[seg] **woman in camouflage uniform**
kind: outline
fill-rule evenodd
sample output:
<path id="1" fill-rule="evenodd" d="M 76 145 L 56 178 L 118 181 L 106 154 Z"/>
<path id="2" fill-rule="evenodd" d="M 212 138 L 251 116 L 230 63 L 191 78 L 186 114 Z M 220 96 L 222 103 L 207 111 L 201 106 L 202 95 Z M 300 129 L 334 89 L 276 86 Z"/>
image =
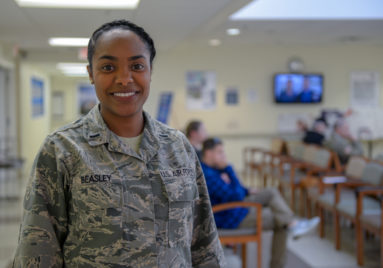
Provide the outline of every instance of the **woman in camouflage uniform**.
<path id="1" fill-rule="evenodd" d="M 156 121 L 143 111 L 143 106 L 149 94 L 153 60 L 156 53 L 152 39 L 143 29 L 128 21 L 122 20 L 104 24 L 94 32 L 88 46 L 88 72 L 100 102 L 85 117 L 54 132 L 47 137 L 36 158 L 25 196 L 23 221 L 20 230 L 19 243 L 13 267 L 223 267 L 222 249 L 219 242 L 202 171 L 194 150 L 183 134 Z"/>

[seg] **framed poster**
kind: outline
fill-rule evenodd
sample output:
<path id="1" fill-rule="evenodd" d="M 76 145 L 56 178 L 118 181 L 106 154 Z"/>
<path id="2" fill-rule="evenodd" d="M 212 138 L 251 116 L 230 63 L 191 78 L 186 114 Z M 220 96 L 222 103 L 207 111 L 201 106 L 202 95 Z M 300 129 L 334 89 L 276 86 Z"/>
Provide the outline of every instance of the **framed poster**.
<path id="1" fill-rule="evenodd" d="M 186 73 L 186 89 L 187 91 L 186 96 L 187 108 L 191 110 L 213 110 L 216 106 L 216 77 L 215 72 L 207 71 L 190 71 Z"/>
<path id="2" fill-rule="evenodd" d="M 237 88 L 233 87 L 228 87 L 226 90 L 226 104 L 234 106 L 234 105 L 238 105 L 239 99 L 239 93 Z"/>
<path id="3" fill-rule="evenodd" d="M 88 113 L 98 102 L 98 100 L 97 95 L 96 95 L 94 86 L 90 84 L 79 84 L 78 89 L 78 101 L 79 113 L 80 115 L 84 115 Z"/>
<path id="4" fill-rule="evenodd" d="M 169 92 L 164 92 L 160 94 L 159 104 L 157 116 L 157 120 L 165 124 L 167 124 L 169 118 L 171 107 L 172 100 L 173 96 L 173 93 Z"/>
<path id="5" fill-rule="evenodd" d="M 32 114 L 32 118 L 36 118 L 40 117 L 44 115 L 44 82 L 41 78 L 32 77 L 31 80 L 31 94 Z"/>
<path id="6" fill-rule="evenodd" d="M 65 105 L 64 100 L 64 96 L 63 92 L 54 92 L 52 95 L 52 115 L 54 119 L 58 120 L 62 120 L 64 117 L 64 107 Z"/>
<path id="7" fill-rule="evenodd" d="M 364 71 L 362 72 L 352 72 L 350 79 L 350 85 L 351 105 L 354 107 L 358 107 L 362 106 L 367 107 L 375 107 L 379 106 L 379 72 L 372 72 Z"/>

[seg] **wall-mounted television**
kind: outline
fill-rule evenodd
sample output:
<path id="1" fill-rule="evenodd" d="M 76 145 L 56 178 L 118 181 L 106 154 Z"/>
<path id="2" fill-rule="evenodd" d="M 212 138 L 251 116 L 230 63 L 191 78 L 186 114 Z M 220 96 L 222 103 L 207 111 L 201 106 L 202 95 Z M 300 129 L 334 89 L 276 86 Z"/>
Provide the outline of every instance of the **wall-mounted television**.
<path id="1" fill-rule="evenodd" d="M 310 73 L 278 73 L 274 75 L 273 91 L 275 103 L 320 103 L 323 98 L 323 81 L 324 79 L 322 74 Z"/>

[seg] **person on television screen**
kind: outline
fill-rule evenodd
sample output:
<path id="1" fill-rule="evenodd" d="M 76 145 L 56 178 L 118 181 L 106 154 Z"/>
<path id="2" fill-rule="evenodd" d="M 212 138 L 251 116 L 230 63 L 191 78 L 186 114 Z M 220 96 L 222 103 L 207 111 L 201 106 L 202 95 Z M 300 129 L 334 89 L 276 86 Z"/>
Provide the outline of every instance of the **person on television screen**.
<path id="1" fill-rule="evenodd" d="M 283 89 L 278 98 L 278 101 L 283 102 L 295 102 L 296 100 L 296 96 L 294 92 L 294 88 L 293 81 L 290 79 L 288 79 L 286 85 L 287 86 Z"/>
<path id="2" fill-rule="evenodd" d="M 300 102 L 306 103 L 310 103 L 312 102 L 316 99 L 314 95 L 314 93 L 310 86 L 310 80 L 307 76 L 306 78 L 305 76 L 303 84 L 303 89 L 298 96 L 299 103 Z"/>

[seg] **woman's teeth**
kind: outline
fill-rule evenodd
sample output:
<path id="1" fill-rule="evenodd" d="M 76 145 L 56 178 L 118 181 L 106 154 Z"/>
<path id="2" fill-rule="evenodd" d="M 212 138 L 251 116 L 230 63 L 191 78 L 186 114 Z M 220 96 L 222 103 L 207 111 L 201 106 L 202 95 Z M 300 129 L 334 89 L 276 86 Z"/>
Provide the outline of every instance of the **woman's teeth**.
<path id="1" fill-rule="evenodd" d="M 136 93 L 134 92 L 131 92 L 127 93 L 113 93 L 113 95 L 120 97 L 129 97 L 134 95 Z"/>

